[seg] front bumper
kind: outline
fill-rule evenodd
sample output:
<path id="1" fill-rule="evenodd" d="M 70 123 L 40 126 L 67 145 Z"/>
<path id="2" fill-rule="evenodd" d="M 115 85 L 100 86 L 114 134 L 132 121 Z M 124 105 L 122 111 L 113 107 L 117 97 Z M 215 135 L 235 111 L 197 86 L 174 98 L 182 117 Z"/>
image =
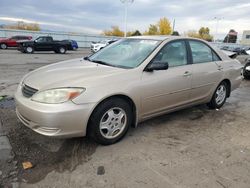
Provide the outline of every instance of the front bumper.
<path id="1" fill-rule="evenodd" d="M 86 135 L 86 131 L 88 120 L 95 105 L 96 104 L 92 103 L 78 105 L 70 101 L 65 103 L 59 104 L 46 104 L 35 102 L 30 99 L 23 96 L 19 88 L 15 96 L 16 106 L 16 110 L 17 116 L 22 123 L 33 130 L 38 133 L 46 136 L 59 137 L 78 137 Z"/>

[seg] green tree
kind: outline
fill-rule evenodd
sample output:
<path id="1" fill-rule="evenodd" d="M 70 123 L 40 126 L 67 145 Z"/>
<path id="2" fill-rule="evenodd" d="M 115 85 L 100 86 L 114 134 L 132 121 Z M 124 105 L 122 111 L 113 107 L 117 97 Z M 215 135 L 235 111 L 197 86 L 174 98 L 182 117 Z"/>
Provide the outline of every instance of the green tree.
<path id="1" fill-rule="evenodd" d="M 108 36 L 118 36 L 120 37 L 124 36 L 124 32 L 121 30 L 120 29 L 118 26 L 113 26 L 112 25 L 111 30 L 106 30 L 102 33 L 105 35 Z"/>
<path id="2" fill-rule="evenodd" d="M 172 35 L 175 36 L 180 36 L 179 32 L 177 31 L 173 31 Z"/>
<path id="3" fill-rule="evenodd" d="M 172 32 L 171 24 L 170 24 L 169 20 L 165 17 L 161 18 L 157 23 L 158 24 L 150 24 L 148 30 L 143 33 L 146 35 L 170 35 Z"/>
<path id="4" fill-rule="evenodd" d="M 25 30 L 40 31 L 41 29 L 39 24 L 37 23 L 26 23 L 22 21 L 19 21 L 15 24 L 9 25 L 5 25 L 4 28 L 7 29 L 12 29 Z"/>
<path id="5" fill-rule="evenodd" d="M 158 35 L 159 33 L 157 25 L 151 24 L 150 25 L 148 29 L 149 30 L 143 33 L 146 35 Z"/>
<path id="6" fill-rule="evenodd" d="M 141 34 L 139 30 L 134 31 L 131 35 L 132 36 L 141 36 Z"/>
<path id="7" fill-rule="evenodd" d="M 159 30 L 159 34 L 162 35 L 170 35 L 172 32 L 172 30 L 170 22 L 166 17 L 164 17 L 160 19 L 158 23 Z"/>
<path id="8" fill-rule="evenodd" d="M 207 27 L 201 27 L 198 32 L 194 31 L 190 31 L 186 34 L 190 37 L 197 38 L 199 38 L 210 42 L 213 41 L 213 37 L 214 36 L 210 35 L 210 29 Z"/>

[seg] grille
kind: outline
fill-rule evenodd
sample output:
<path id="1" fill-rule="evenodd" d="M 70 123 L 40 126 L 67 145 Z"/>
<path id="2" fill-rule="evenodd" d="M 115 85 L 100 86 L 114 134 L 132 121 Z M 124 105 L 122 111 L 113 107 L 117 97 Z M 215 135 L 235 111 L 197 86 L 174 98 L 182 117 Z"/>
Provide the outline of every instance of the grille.
<path id="1" fill-rule="evenodd" d="M 38 90 L 33 88 L 26 85 L 25 84 L 22 88 L 23 97 L 24 96 L 28 98 L 32 97 Z"/>

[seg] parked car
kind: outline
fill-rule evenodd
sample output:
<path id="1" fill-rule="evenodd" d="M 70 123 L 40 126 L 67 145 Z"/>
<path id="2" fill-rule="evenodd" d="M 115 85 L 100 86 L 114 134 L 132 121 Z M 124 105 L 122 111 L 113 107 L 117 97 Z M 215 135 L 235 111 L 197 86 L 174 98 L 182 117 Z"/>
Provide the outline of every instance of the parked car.
<path id="1" fill-rule="evenodd" d="M 41 36 L 36 39 L 37 40 L 31 41 L 24 41 L 18 42 L 19 45 L 18 50 L 24 53 L 32 53 L 35 51 L 53 51 L 56 53 L 58 53 L 65 54 L 67 50 L 73 50 L 73 48 L 71 42 L 67 41 L 62 41 L 52 40 L 54 39 L 50 36 Z"/>
<path id="2" fill-rule="evenodd" d="M 244 61 L 246 61 L 246 63 L 243 70 L 243 75 L 245 79 L 250 79 L 250 58 L 248 58 Z"/>
<path id="3" fill-rule="evenodd" d="M 229 57 L 233 59 L 234 59 L 238 56 L 236 52 L 229 51 L 225 50 L 220 50 L 227 55 Z"/>
<path id="4" fill-rule="evenodd" d="M 7 49 L 9 47 L 17 47 L 18 45 L 17 41 L 24 40 L 31 40 L 32 38 L 32 36 L 12 36 L 14 37 L 6 38 L 1 38 L 0 41 L 0 48 L 3 49 Z"/>
<path id="5" fill-rule="evenodd" d="M 97 42 L 92 42 L 91 45 L 91 51 L 95 53 L 96 52 L 115 42 L 116 41 L 118 40 L 103 40 L 105 41 L 101 41 L 96 43 Z"/>
<path id="6" fill-rule="evenodd" d="M 224 46 L 220 48 L 222 49 L 221 50 L 229 51 L 237 53 L 237 55 L 247 55 L 247 53 L 245 47 L 241 47 L 229 46 Z"/>
<path id="7" fill-rule="evenodd" d="M 247 55 L 250 55 L 250 47 L 247 47 L 246 50 Z"/>
<path id="8" fill-rule="evenodd" d="M 55 137 L 61 137 L 88 136 L 97 142 L 106 145 L 115 143 L 125 136 L 130 126 L 135 126 L 140 122 L 150 118 L 199 104 L 207 103 L 210 108 L 221 108 L 232 91 L 239 87 L 242 80 L 242 65 L 236 60 L 230 58 L 220 51 L 214 48 L 203 40 L 172 36 L 140 36 L 125 38 L 88 57 L 77 59 L 69 60 L 43 67 L 29 73 L 22 79 L 15 95 L 17 116 L 23 124 L 40 134 Z"/>
<path id="9" fill-rule="evenodd" d="M 72 50 L 77 50 L 78 49 L 78 45 L 76 41 L 74 40 L 64 40 L 62 41 L 69 42 L 70 42 L 72 46 Z"/>

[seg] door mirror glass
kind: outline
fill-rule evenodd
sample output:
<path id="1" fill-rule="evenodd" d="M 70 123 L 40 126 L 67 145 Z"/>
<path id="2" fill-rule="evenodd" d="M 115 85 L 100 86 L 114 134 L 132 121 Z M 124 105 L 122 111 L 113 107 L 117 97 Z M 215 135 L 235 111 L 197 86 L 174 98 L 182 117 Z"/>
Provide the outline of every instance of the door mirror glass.
<path id="1" fill-rule="evenodd" d="M 145 71 L 150 72 L 154 71 L 155 70 L 167 70 L 169 66 L 167 62 L 154 61 L 154 62 L 150 64 L 146 67 Z"/>

